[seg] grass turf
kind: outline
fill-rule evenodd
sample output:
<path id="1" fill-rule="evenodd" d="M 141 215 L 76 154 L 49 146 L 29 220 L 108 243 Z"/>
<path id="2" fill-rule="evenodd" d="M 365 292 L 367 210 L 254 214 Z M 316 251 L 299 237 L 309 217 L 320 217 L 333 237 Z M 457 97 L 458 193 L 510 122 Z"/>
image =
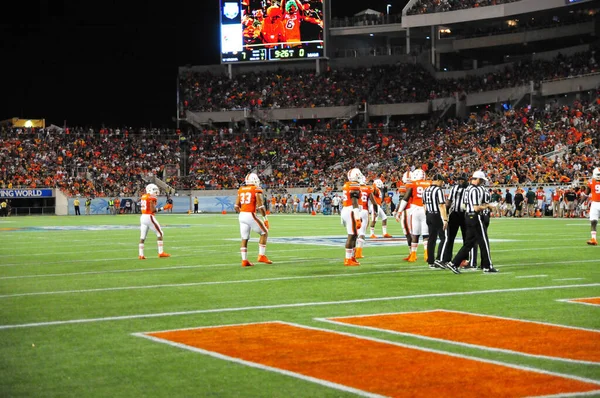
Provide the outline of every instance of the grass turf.
<path id="1" fill-rule="evenodd" d="M 423 247 L 419 247 L 419 262 L 410 264 L 401 260 L 407 253 L 406 243 L 376 244 L 367 238 L 361 267 L 343 267 L 345 231 L 336 216 L 272 215 L 267 255 L 276 263 L 244 269 L 240 265 L 238 221 L 236 215 L 158 215 L 165 232 L 165 249 L 173 257 L 159 260 L 154 236 L 148 235 L 145 261 L 138 260 L 139 216 L 24 217 L 0 219 L 0 396 L 104 397 L 109 396 L 251 396 L 337 397 L 354 395 L 294 378 L 155 343 L 132 335 L 141 332 L 278 320 L 351 333 L 593 379 L 600 382 L 600 366 L 546 360 L 478 349 L 318 322 L 315 318 L 424 310 L 442 308 L 600 330 L 600 307 L 556 301 L 563 299 L 600 296 L 600 248 L 584 244 L 589 237 L 589 221 L 582 219 L 493 219 L 490 228 L 492 259 L 500 273 L 465 272 L 459 276 L 443 270 L 430 270 L 422 259 Z M 249 245 L 249 260 L 255 260 L 259 248 L 255 234 Z M 389 234 L 401 236 L 401 227 L 389 218 Z M 380 221 L 375 230 L 381 236 Z M 458 238 L 455 251 L 461 246 Z"/>

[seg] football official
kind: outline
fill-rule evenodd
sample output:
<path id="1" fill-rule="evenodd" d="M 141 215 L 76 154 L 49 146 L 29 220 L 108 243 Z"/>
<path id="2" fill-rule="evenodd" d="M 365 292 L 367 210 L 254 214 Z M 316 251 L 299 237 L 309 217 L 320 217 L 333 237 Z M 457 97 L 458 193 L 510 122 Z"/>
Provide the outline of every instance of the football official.
<path id="1" fill-rule="evenodd" d="M 445 242 L 445 230 L 448 225 L 448 217 L 446 209 L 444 194 L 442 188 L 445 178 L 440 174 L 436 174 L 433 178 L 430 186 L 426 188 L 423 194 L 423 200 L 426 212 L 426 220 L 429 230 L 429 237 L 427 249 L 428 254 L 427 259 L 430 268 L 436 268 L 435 260 L 441 260 L 442 254 L 442 249 Z M 436 243 L 438 236 L 440 239 L 440 245 L 438 246 L 437 257 L 435 254 Z"/>
<path id="2" fill-rule="evenodd" d="M 477 269 L 477 265 L 478 247 L 483 252 L 484 248 L 481 246 L 485 243 L 483 241 L 479 241 L 478 244 L 473 247 L 469 255 L 468 265 L 464 268 Z M 490 222 L 491 213 L 489 208 L 487 208 L 482 211 L 480 216 L 482 221 L 483 228 L 485 229 L 485 234 L 487 237 L 487 233 Z M 485 193 L 485 202 L 494 205 L 491 202 L 491 192 L 487 191 Z"/>
<path id="3" fill-rule="evenodd" d="M 457 179 L 457 183 L 452 188 L 449 196 L 446 202 L 445 206 L 449 214 L 448 219 L 448 226 L 444 231 L 445 239 L 440 245 L 442 252 L 442 256 L 441 261 L 445 263 L 452 260 L 454 242 L 458 231 L 460 229 L 463 240 L 463 244 L 466 235 L 465 230 L 465 216 L 462 207 L 464 190 L 468 185 L 468 175 L 462 172 Z"/>
<path id="4" fill-rule="evenodd" d="M 470 250 L 477 244 L 481 242 L 481 267 L 485 273 L 494 273 L 499 271 L 492 264 L 490 252 L 489 241 L 484 223 L 482 212 L 487 209 L 491 210 L 493 206 L 485 202 L 486 192 L 482 185 L 488 180 L 482 171 L 476 171 L 471 178 L 470 184 L 465 190 L 463 196 L 463 202 L 465 205 L 465 217 L 466 235 L 464 240 L 464 244 L 451 262 L 439 264 L 455 273 L 460 273 L 459 266 L 463 260 L 467 259 Z"/>

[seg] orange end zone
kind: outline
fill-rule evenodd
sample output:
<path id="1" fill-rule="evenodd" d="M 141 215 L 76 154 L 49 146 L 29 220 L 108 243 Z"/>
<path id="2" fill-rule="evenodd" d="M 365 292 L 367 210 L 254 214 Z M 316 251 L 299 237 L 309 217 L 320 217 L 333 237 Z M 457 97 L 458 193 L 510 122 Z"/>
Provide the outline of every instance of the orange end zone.
<path id="1" fill-rule="evenodd" d="M 177 343 L 217 354 L 220 358 L 247 362 L 250 366 L 265 367 L 307 380 L 316 379 L 333 388 L 350 387 L 353 391 L 397 397 L 420 396 L 507 397 L 537 396 L 581 392 L 599 391 L 600 384 L 566 378 L 561 376 L 439 353 L 351 335 L 276 322 L 215 327 L 151 333 L 145 334 L 154 338 Z"/>
<path id="2" fill-rule="evenodd" d="M 388 314 L 356 317 L 330 318 L 331 321 L 407 334 L 496 349 L 506 350 L 531 355 L 558 358 L 565 360 L 600 363 L 600 332 L 525 321 L 520 320 L 441 310 L 423 312 Z"/>
<path id="3" fill-rule="evenodd" d="M 600 297 L 595 297 L 591 298 L 586 298 L 576 299 L 564 300 L 570 302 L 587 304 L 594 305 L 600 305 Z"/>

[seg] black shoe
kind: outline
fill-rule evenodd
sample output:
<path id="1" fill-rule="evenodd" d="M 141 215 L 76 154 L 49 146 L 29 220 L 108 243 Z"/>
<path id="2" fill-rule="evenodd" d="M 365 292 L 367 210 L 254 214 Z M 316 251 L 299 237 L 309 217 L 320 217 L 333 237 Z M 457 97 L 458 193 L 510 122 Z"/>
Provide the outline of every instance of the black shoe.
<path id="1" fill-rule="evenodd" d="M 445 268 L 450 270 L 451 271 L 456 274 L 460 274 L 460 270 L 453 264 L 454 263 L 450 261 L 445 263 Z"/>
<path id="2" fill-rule="evenodd" d="M 429 268 L 432 269 L 437 269 L 438 267 L 434 264 L 429 264 Z"/>
<path id="3" fill-rule="evenodd" d="M 443 262 L 440 260 L 435 260 L 434 262 L 434 266 L 437 268 L 444 269 L 445 267 L 444 262 Z"/>
<path id="4" fill-rule="evenodd" d="M 499 270 L 493 267 L 489 267 L 491 268 L 487 268 L 483 269 L 483 272 L 486 273 L 495 273 L 499 272 Z"/>

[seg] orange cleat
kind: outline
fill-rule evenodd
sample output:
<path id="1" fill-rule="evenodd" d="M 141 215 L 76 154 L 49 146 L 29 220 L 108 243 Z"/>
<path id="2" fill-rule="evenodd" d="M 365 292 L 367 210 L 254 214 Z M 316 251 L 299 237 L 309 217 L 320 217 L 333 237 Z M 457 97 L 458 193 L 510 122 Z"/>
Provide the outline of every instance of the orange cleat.
<path id="1" fill-rule="evenodd" d="M 371 234 L 373 235 L 370 235 L 370 239 L 377 239 L 378 238 L 375 234 Z"/>
<path id="2" fill-rule="evenodd" d="M 392 238 L 393 236 L 389 234 L 387 234 L 387 233 L 383 235 L 383 238 Z"/>
<path id="3" fill-rule="evenodd" d="M 587 241 L 587 244 L 590 245 L 597 246 L 598 244 L 596 239 L 589 239 L 591 240 Z"/>
<path id="4" fill-rule="evenodd" d="M 247 260 L 242 260 L 242 264 L 241 262 L 242 267 L 251 267 L 255 265 L 251 263 Z"/>
<path id="5" fill-rule="evenodd" d="M 411 257 L 411 253 L 409 253 L 409 255 L 407 257 L 403 258 L 403 261 L 409 261 L 410 257 Z"/>
<path id="6" fill-rule="evenodd" d="M 146 258 L 146 257 L 142 255 L 137 258 L 140 260 L 145 260 Z"/>
<path id="7" fill-rule="evenodd" d="M 427 262 L 428 260 L 428 255 L 427 251 L 424 251 L 424 261 Z"/>
<path id="8" fill-rule="evenodd" d="M 259 255 L 257 261 L 263 263 L 270 264 L 274 263 L 272 261 L 268 259 L 266 255 Z"/>
<path id="9" fill-rule="evenodd" d="M 162 258 L 166 258 L 172 256 L 169 254 L 164 252 L 157 255 L 159 256 L 157 257 Z"/>
<path id="10" fill-rule="evenodd" d="M 462 261 L 459 267 L 465 267 L 469 266 L 469 261 L 467 260 L 462 260 Z"/>
<path id="11" fill-rule="evenodd" d="M 349 258 L 351 259 L 345 258 L 344 262 L 344 266 L 358 266 L 361 264 L 354 258 Z"/>
<path id="12" fill-rule="evenodd" d="M 415 252 L 411 252 L 411 253 L 408 259 L 406 260 L 409 262 L 416 262 L 417 260 L 417 253 Z"/>
<path id="13" fill-rule="evenodd" d="M 355 254 L 354 258 L 364 258 L 362 250 L 362 248 L 356 248 L 355 250 Z"/>

